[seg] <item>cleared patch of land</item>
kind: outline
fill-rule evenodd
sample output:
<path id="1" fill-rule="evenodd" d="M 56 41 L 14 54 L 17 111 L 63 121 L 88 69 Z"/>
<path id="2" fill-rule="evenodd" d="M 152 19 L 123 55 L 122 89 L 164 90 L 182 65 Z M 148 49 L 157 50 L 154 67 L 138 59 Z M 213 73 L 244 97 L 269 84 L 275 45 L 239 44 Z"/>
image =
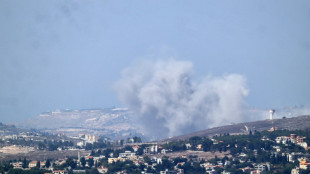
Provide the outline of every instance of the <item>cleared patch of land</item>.
<path id="1" fill-rule="evenodd" d="M 226 156 L 230 158 L 231 158 L 230 151 L 222 152 L 213 152 L 195 151 L 188 150 L 186 151 L 175 152 L 164 154 L 160 154 L 150 155 L 146 155 L 150 157 L 150 158 L 154 157 L 163 158 L 161 157 L 166 156 L 172 158 L 178 158 L 176 157 L 184 158 L 188 158 L 193 157 L 198 159 L 199 160 L 203 160 L 201 159 L 208 160 L 209 160 L 216 157 L 215 156 L 219 157 L 217 158 L 222 158 Z"/>
<path id="2" fill-rule="evenodd" d="M 0 161 L 5 160 L 5 161 L 10 160 L 15 160 L 27 158 L 25 159 L 29 160 L 41 160 L 54 159 L 54 160 L 58 159 L 62 159 L 68 157 L 77 158 L 78 156 L 78 150 L 64 150 L 62 151 L 37 151 L 26 153 L 13 154 L 5 153 L 0 153 Z M 85 156 L 89 154 L 90 152 L 91 151 L 80 150 L 81 156 Z"/>

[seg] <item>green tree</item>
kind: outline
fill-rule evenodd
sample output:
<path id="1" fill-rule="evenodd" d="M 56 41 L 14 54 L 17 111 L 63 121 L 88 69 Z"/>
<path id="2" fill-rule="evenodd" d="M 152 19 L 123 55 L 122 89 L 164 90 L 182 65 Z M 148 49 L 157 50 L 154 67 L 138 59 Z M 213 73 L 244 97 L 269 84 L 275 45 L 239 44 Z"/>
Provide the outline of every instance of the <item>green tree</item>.
<path id="1" fill-rule="evenodd" d="M 38 168 L 39 170 L 40 166 L 40 161 L 37 161 L 36 168 Z"/>
<path id="2" fill-rule="evenodd" d="M 46 168 L 49 168 L 51 165 L 50 160 L 48 158 L 45 165 Z"/>
<path id="3" fill-rule="evenodd" d="M 143 153 L 143 148 L 139 147 L 141 148 L 138 148 L 137 153 L 136 151 L 137 155 L 143 155 L 144 151 Z"/>
<path id="4" fill-rule="evenodd" d="M 90 168 L 94 166 L 94 162 L 93 158 L 89 158 L 88 161 L 88 165 Z"/>
<path id="5" fill-rule="evenodd" d="M 95 154 L 94 150 L 92 150 L 90 156 L 94 156 Z"/>
<path id="6" fill-rule="evenodd" d="M 93 145 L 89 143 L 86 143 L 85 150 L 92 150 L 93 149 Z"/>
<path id="7" fill-rule="evenodd" d="M 80 160 L 81 164 L 83 167 L 84 168 L 86 164 L 86 161 L 84 157 L 83 156 Z"/>
<path id="8" fill-rule="evenodd" d="M 95 168 L 91 168 L 89 172 L 89 174 L 100 174 L 98 170 Z"/>
<path id="9" fill-rule="evenodd" d="M 124 140 L 122 138 L 120 141 L 120 145 L 122 146 L 124 144 Z"/>
<path id="10" fill-rule="evenodd" d="M 151 160 L 148 156 L 144 156 L 143 158 L 145 163 L 148 163 L 150 166 L 152 164 Z"/>
<path id="11" fill-rule="evenodd" d="M 28 160 L 27 162 L 26 158 L 24 158 L 22 166 L 23 168 L 27 168 L 28 166 Z"/>
<path id="12" fill-rule="evenodd" d="M 45 149 L 46 147 L 46 146 L 43 142 L 39 142 L 38 144 L 38 148 L 41 150 Z"/>
<path id="13" fill-rule="evenodd" d="M 132 147 L 130 146 L 125 146 L 127 147 L 123 148 L 123 151 L 132 151 L 130 152 L 134 151 Z"/>
<path id="14" fill-rule="evenodd" d="M 142 141 L 140 137 L 134 136 L 136 137 L 133 137 L 135 143 L 141 143 Z"/>
<path id="15" fill-rule="evenodd" d="M 68 167 L 70 166 L 72 169 L 75 169 L 77 164 L 76 163 L 72 158 L 68 158 L 66 161 L 65 166 L 69 166 Z"/>

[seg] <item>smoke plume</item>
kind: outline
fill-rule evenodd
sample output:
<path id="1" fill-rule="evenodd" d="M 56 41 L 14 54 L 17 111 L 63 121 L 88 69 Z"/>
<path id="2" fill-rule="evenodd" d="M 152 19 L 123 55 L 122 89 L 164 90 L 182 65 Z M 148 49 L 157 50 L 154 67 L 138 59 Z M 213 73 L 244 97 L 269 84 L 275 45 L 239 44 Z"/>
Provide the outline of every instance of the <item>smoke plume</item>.
<path id="1" fill-rule="evenodd" d="M 240 122 L 243 118 L 245 105 L 245 98 L 248 94 L 248 90 L 246 86 L 246 80 L 243 76 L 236 74 L 223 75 L 219 77 L 209 76 L 205 77 L 201 80 L 194 80 L 193 75 L 193 66 L 191 62 L 185 61 L 167 60 L 169 61 L 144 62 L 140 64 L 126 69 L 122 72 L 122 76 L 116 85 L 120 100 L 133 112 L 134 119 L 143 127 L 147 134 L 160 138 L 178 135 L 225 124 L 233 122 Z"/>

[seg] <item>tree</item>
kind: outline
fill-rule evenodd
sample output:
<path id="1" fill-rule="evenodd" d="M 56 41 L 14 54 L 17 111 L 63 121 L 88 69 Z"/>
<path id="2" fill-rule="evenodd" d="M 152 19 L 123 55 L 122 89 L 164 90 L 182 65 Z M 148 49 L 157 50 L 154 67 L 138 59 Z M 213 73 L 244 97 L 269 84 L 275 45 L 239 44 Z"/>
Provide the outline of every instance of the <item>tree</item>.
<path id="1" fill-rule="evenodd" d="M 38 148 L 41 150 L 45 149 L 46 147 L 46 146 L 43 142 L 39 142 L 38 144 Z"/>
<path id="2" fill-rule="evenodd" d="M 139 147 L 141 148 L 138 148 L 137 153 L 136 151 L 137 155 L 143 155 L 144 151 L 143 153 L 143 148 Z"/>
<path id="3" fill-rule="evenodd" d="M 125 151 L 132 151 L 130 152 L 134 151 L 132 147 L 130 146 L 126 146 L 126 147 L 122 149 Z"/>
<path id="4" fill-rule="evenodd" d="M 48 168 L 49 168 L 51 164 L 49 159 L 48 158 L 45 165 L 47 169 Z"/>
<path id="5" fill-rule="evenodd" d="M 92 150 L 93 149 L 93 145 L 89 143 L 86 143 L 85 150 Z"/>
<path id="6" fill-rule="evenodd" d="M 36 168 L 38 168 L 39 170 L 40 166 L 40 161 L 37 161 Z"/>
<path id="7" fill-rule="evenodd" d="M 152 164 L 151 160 L 148 156 L 144 156 L 143 158 L 145 163 L 148 163 L 150 166 Z"/>
<path id="8" fill-rule="evenodd" d="M 120 145 L 122 146 L 124 144 L 124 140 L 122 138 L 120 141 Z"/>
<path id="9" fill-rule="evenodd" d="M 93 158 L 89 158 L 88 161 L 88 165 L 90 168 L 94 166 L 94 162 Z"/>
<path id="10" fill-rule="evenodd" d="M 136 136 L 134 137 L 133 138 L 135 143 L 139 143 L 142 142 L 141 138 Z"/>
<path id="11" fill-rule="evenodd" d="M 24 158 L 22 167 L 25 168 L 29 167 L 28 166 L 28 162 L 27 162 L 26 158 Z"/>
<path id="12" fill-rule="evenodd" d="M 92 150 L 90 156 L 94 156 L 95 154 L 94 150 Z"/>
<path id="13" fill-rule="evenodd" d="M 150 167 L 148 167 L 146 172 L 149 173 L 154 173 L 157 172 Z"/>
<path id="14" fill-rule="evenodd" d="M 83 156 L 80 160 L 81 164 L 83 167 L 84 168 L 86 164 L 86 161 L 84 157 Z"/>
<path id="15" fill-rule="evenodd" d="M 71 158 L 68 158 L 66 161 L 65 165 L 68 166 L 69 166 L 73 169 L 76 168 L 76 164 L 77 166 L 76 162 Z"/>
<path id="16" fill-rule="evenodd" d="M 101 155 L 102 151 L 99 149 L 96 153 L 97 155 Z"/>
<path id="17" fill-rule="evenodd" d="M 91 171 L 90 169 L 89 174 L 100 174 L 98 170 L 95 168 L 91 168 Z M 88 172 L 87 171 L 87 173 L 88 173 Z"/>

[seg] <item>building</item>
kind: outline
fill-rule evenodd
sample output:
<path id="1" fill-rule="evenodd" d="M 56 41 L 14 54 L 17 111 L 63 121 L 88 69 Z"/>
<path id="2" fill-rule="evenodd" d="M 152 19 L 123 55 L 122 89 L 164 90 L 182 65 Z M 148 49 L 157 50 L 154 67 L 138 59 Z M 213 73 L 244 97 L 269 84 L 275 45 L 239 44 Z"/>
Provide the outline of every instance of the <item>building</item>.
<path id="1" fill-rule="evenodd" d="M 29 162 L 29 163 L 28 167 L 31 168 L 38 166 L 37 165 L 37 161 L 33 161 Z"/>
<path id="2" fill-rule="evenodd" d="M 132 147 L 135 153 L 136 152 L 137 152 L 140 147 L 141 146 L 136 145 Z"/>
<path id="3" fill-rule="evenodd" d="M 119 157 L 126 157 L 124 158 L 131 157 L 135 157 L 136 156 L 134 152 L 128 151 L 123 152 L 125 153 L 119 153 Z"/>
<path id="4" fill-rule="evenodd" d="M 93 144 L 94 142 L 98 142 L 98 138 L 99 140 L 98 136 L 93 135 L 85 134 L 85 139 L 86 143 L 90 143 Z"/>
<path id="5" fill-rule="evenodd" d="M 45 167 L 46 163 L 45 161 L 40 161 L 40 168 L 41 168 Z"/>
<path id="6" fill-rule="evenodd" d="M 122 162 L 126 161 L 126 158 L 123 158 L 120 157 L 116 158 L 108 158 L 108 163 L 110 164 L 114 162 L 121 161 Z"/>
<path id="7" fill-rule="evenodd" d="M 12 165 L 14 169 L 19 169 L 23 168 L 22 165 L 23 167 L 23 163 L 21 162 L 12 162 L 11 165 Z"/>
<path id="8" fill-rule="evenodd" d="M 300 161 L 299 167 L 300 169 L 304 169 L 305 170 L 310 168 L 310 161 L 306 158 L 302 158 L 298 161 Z"/>
<path id="9" fill-rule="evenodd" d="M 144 154 L 157 154 L 158 152 L 158 145 L 156 145 L 158 144 L 147 147 L 143 150 Z"/>
<path id="10" fill-rule="evenodd" d="M 296 168 L 291 170 L 291 174 L 300 174 L 300 170 L 297 166 Z"/>
<path id="11" fill-rule="evenodd" d="M 299 143 L 303 143 L 305 138 L 307 137 L 301 137 L 297 136 L 296 141 L 297 145 Z"/>
<path id="12" fill-rule="evenodd" d="M 55 170 L 51 173 L 56 174 L 67 174 L 68 172 L 64 170 Z"/>
<path id="13" fill-rule="evenodd" d="M 256 171 L 261 171 L 261 172 L 270 170 L 270 164 L 268 163 L 261 163 L 263 164 L 259 164 L 254 167 Z"/>
<path id="14" fill-rule="evenodd" d="M 104 167 L 101 167 L 97 168 L 100 174 L 101 173 L 107 173 L 108 172 L 108 168 Z"/>

